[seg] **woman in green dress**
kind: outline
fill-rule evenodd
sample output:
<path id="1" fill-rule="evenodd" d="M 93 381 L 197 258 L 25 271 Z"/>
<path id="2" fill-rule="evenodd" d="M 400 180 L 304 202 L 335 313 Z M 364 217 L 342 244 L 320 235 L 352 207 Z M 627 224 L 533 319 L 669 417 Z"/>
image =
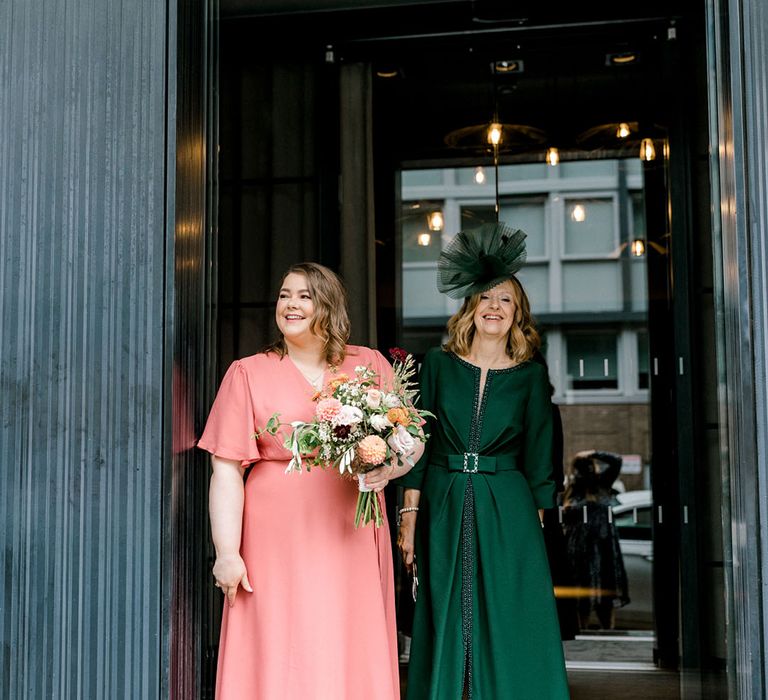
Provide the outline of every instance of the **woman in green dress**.
<path id="1" fill-rule="evenodd" d="M 530 360 L 540 344 L 523 287 L 514 276 L 525 258 L 524 233 L 496 223 L 458 234 L 441 256 L 438 275 L 440 290 L 465 302 L 449 322 L 447 345 L 428 351 L 420 375 L 421 405 L 436 415 L 425 429 L 431 434 L 425 454 L 412 471 L 398 481 L 405 489 L 398 543 L 408 569 L 417 559 L 419 584 L 410 654 L 407 698 L 413 700 L 561 700 L 569 696 L 552 585 L 541 528 L 543 509 L 554 507 L 555 487 L 551 474 L 552 420 L 547 369 Z"/>

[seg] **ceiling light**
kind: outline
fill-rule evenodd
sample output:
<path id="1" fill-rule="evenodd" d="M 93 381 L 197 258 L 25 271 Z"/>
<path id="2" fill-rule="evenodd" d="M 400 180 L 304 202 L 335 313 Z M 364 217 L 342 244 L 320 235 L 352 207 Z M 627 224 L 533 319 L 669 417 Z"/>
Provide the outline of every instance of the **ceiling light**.
<path id="1" fill-rule="evenodd" d="M 498 146 L 502 139 L 502 125 L 499 123 L 492 123 L 488 126 L 487 135 L 487 142 L 494 146 Z"/>
<path id="2" fill-rule="evenodd" d="M 431 243 L 431 233 L 422 233 L 418 234 L 417 241 L 418 245 L 424 247 L 428 247 Z"/>
<path id="3" fill-rule="evenodd" d="M 633 256 L 638 257 L 642 257 L 645 253 L 646 248 L 645 243 L 642 239 L 636 239 L 631 242 L 630 249 Z"/>
<path id="4" fill-rule="evenodd" d="M 397 77 L 400 73 L 400 70 L 398 66 L 394 64 L 381 64 L 376 70 L 376 76 L 382 78 L 389 79 Z"/>
<path id="5" fill-rule="evenodd" d="M 524 61 L 517 59 L 513 60 L 504 60 L 496 61 L 491 64 L 491 72 L 497 74 L 520 73 L 524 71 Z"/>
<path id="6" fill-rule="evenodd" d="M 635 52 L 627 51 L 629 52 L 611 53 L 606 54 L 606 66 L 619 66 L 635 64 L 639 62 L 639 54 Z"/>
<path id="7" fill-rule="evenodd" d="M 428 223 L 430 231 L 440 231 L 443 229 L 444 223 L 442 212 L 438 210 L 431 213 L 428 218 Z"/>
<path id="8" fill-rule="evenodd" d="M 577 204 L 572 207 L 570 215 L 571 219 L 575 222 L 581 223 L 586 220 L 586 210 L 583 204 Z"/>
<path id="9" fill-rule="evenodd" d="M 551 166 L 556 166 L 559 164 L 560 160 L 559 150 L 555 147 L 550 147 L 546 153 L 546 159 L 547 163 Z"/>
<path id="10" fill-rule="evenodd" d="M 656 152 L 653 140 L 649 138 L 644 138 L 641 143 L 640 152 L 640 156 L 641 160 L 648 162 L 655 160 L 656 156 Z"/>
<path id="11" fill-rule="evenodd" d="M 630 135 L 631 131 L 630 127 L 628 123 L 619 123 L 616 133 L 616 138 L 626 138 Z"/>
<path id="12" fill-rule="evenodd" d="M 483 166 L 477 166 L 474 171 L 474 182 L 480 186 L 486 182 L 486 176 Z"/>

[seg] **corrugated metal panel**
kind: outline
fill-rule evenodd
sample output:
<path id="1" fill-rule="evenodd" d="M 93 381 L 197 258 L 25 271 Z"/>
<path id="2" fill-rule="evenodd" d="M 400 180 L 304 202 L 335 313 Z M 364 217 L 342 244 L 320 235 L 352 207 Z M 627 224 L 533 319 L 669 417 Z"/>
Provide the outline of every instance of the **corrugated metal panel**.
<path id="1" fill-rule="evenodd" d="M 768 472 L 768 124 L 766 118 L 768 107 L 768 8 L 764 0 L 743 0 L 741 22 L 744 46 L 738 47 L 732 58 L 733 62 L 743 61 L 745 87 L 744 102 L 745 151 L 743 155 L 747 179 L 746 199 L 748 223 L 748 245 L 751 253 L 750 268 L 752 306 L 750 323 L 744 318 L 744 330 L 752 331 L 754 347 L 756 458 L 754 465 L 746 463 L 755 475 L 758 487 L 756 508 L 760 523 L 759 550 L 755 554 L 760 563 L 759 578 L 762 584 L 755 592 L 757 598 L 749 609 L 743 608 L 739 613 L 746 615 L 751 610 L 762 610 L 759 629 L 749 628 L 752 635 L 749 659 L 752 664 L 751 675 L 761 677 L 763 694 L 768 688 L 768 659 L 765 642 L 768 631 L 768 601 L 764 598 L 768 579 Z M 744 482 L 740 473 L 737 477 L 742 488 L 751 489 L 746 492 L 753 499 L 752 485 Z M 734 552 L 738 560 L 744 554 L 743 550 Z M 759 687 L 756 682 L 752 687 L 753 697 Z M 753 513 L 744 513 L 750 523 Z M 740 670 L 743 679 L 747 670 Z"/>
<path id="2" fill-rule="evenodd" d="M 710 143 L 713 203 L 713 244 L 718 340 L 718 375 L 722 423 L 727 427 L 720 444 L 723 463 L 723 493 L 729 508 L 725 516 L 724 543 L 726 568 L 729 698 L 765 698 L 768 667 L 764 638 L 768 630 L 764 584 L 768 566 L 768 547 L 765 536 L 768 525 L 767 485 L 768 477 L 768 389 L 766 385 L 768 337 L 768 269 L 766 265 L 766 235 L 768 231 L 768 162 L 765 111 L 768 106 L 768 11 L 763 0 L 707 0 L 710 83 Z"/>
<path id="3" fill-rule="evenodd" d="M 1 294 L 0 337 L 2 396 L 0 403 L 0 503 L 3 547 L 0 551 L 0 693 L 7 698 L 147 698 L 159 694 L 161 609 L 160 590 L 161 516 L 165 186 L 166 5 L 155 0 L 12 0 L 0 3 L 0 283 Z"/>

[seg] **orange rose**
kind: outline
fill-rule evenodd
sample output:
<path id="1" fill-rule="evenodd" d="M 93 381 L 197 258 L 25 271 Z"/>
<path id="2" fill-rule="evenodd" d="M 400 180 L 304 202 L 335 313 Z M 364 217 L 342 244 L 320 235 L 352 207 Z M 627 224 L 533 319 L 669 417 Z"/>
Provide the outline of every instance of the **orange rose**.
<path id="1" fill-rule="evenodd" d="M 336 377 L 329 382 L 329 386 L 332 392 L 341 385 L 349 381 L 349 377 L 346 374 L 343 373 L 336 375 Z"/>
<path id="2" fill-rule="evenodd" d="M 400 424 L 405 427 L 411 424 L 411 419 L 407 410 L 401 407 L 392 408 L 387 411 L 387 419 L 394 425 Z"/>

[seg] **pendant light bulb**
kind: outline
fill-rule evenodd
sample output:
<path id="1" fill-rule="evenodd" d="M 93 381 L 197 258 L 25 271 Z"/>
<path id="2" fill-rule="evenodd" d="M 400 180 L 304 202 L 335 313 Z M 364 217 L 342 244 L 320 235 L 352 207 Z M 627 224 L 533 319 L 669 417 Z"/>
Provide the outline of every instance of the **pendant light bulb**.
<path id="1" fill-rule="evenodd" d="M 546 159 L 547 163 L 551 166 L 556 166 L 559 164 L 560 160 L 559 150 L 555 147 L 549 147 L 546 153 Z"/>
<path id="2" fill-rule="evenodd" d="M 571 213 L 571 218 L 574 222 L 581 223 L 586 220 L 586 209 L 583 204 L 577 204 L 572 207 Z"/>
<path id="3" fill-rule="evenodd" d="M 428 218 L 428 226 L 431 231 L 441 231 L 444 225 L 444 221 L 442 212 L 438 210 L 431 213 Z"/>
<path id="4" fill-rule="evenodd" d="M 417 240 L 418 245 L 422 247 L 428 247 L 431 243 L 431 233 L 422 233 L 418 235 Z"/>
<path id="5" fill-rule="evenodd" d="M 626 138 L 630 135 L 631 131 L 628 123 L 620 123 L 617 129 L 616 134 L 617 138 L 621 138 L 622 139 Z"/>
<path id="6" fill-rule="evenodd" d="M 489 125 L 487 133 L 487 139 L 488 143 L 494 146 L 498 146 L 502 139 L 502 124 L 493 122 Z"/>
<path id="7" fill-rule="evenodd" d="M 656 156 L 656 152 L 653 140 L 649 138 L 644 138 L 641 143 L 640 153 L 640 157 L 642 161 L 649 162 L 655 160 Z"/>
<path id="8" fill-rule="evenodd" d="M 635 257 L 642 257 L 645 253 L 646 248 L 645 243 L 642 239 L 636 239 L 631 242 L 630 251 L 631 249 L 631 254 Z"/>
<path id="9" fill-rule="evenodd" d="M 483 166 L 477 166 L 474 171 L 474 182 L 480 186 L 486 182 L 486 176 Z"/>

